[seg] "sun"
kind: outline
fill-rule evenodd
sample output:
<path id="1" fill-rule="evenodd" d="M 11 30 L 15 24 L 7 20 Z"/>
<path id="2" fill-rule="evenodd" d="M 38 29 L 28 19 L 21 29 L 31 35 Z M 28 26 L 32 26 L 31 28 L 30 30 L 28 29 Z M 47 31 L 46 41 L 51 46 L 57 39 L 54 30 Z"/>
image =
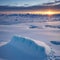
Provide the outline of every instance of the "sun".
<path id="1" fill-rule="evenodd" d="M 46 14 L 49 15 L 53 15 L 55 13 L 51 11 L 47 11 Z"/>

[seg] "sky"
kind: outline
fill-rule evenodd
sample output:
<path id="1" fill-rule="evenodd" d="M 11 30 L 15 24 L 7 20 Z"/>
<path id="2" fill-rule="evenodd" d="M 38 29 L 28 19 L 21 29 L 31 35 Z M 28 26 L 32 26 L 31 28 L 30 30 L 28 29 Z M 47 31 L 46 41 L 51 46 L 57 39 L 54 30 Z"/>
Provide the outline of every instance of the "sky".
<path id="1" fill-rule="evenodd" d="M 60 8 L 59 7 L 60 5 L 59 6 L 54 6 L 52 5 L 52 7 L 50 6 L 50 7 L 44 6 L 44 5 L 39 5 L 44 3 L 49 3 L 50 2 L 50 3 L 56 0 L 0 0 L 0 13 L 7 13 L 7 14 L 10 14 L 10 13 L 23 13 L 23 14 L 29 13 L 29 14 L 60 14 Z M 23 6 L 28 6 L 28 7 L 23 7 Z M 19 7 L 15 7 L 15 6 L 19 6 Z M 13 6 L 13 7 L 10 7 L 10 6 Z M 9 7 L 7 7 L 8 5 Z M 22 8 L 20 6 L 22 6 Z M 58 2 L 60 4 L 60 3 Z M 41 8 L 41 7 L 43 7 Z M 43 13 L 43 12 L 45 12 Z M 60 0 L 59 1 L 60 1 Z"/>
<path id="2" fill-rule="evenodd" d="M 4 5 L 11 6 L 26 6 L 39 5 L 40 4 L 50 2 L 55 0 L 0 0 L 0 5 Z"/>

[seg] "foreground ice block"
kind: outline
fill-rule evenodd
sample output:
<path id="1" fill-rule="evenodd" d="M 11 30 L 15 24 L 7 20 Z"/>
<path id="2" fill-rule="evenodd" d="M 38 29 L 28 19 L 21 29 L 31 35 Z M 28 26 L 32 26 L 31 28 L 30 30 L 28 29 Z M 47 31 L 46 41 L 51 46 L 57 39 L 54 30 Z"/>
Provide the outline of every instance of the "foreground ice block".
<path id="1" fill-rule="evenodd" d="M 48 46 L 44 43 L 37 40 L 34 40 L 29 38 L 18 36 L 13 36 L 12 40 L 8 43 L 5 45 L 0 47 L 0 58 L 2 58 L 8 60 L 48 60 L 47 56 L 50 54 L 51 50 L 49 47 L 50 46 Z"/>

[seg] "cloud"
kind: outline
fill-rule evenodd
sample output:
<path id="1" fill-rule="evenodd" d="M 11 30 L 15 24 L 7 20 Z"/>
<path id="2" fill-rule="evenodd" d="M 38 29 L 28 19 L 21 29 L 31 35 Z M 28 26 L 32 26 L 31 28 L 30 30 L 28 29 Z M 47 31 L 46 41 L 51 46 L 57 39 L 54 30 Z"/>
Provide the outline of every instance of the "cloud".
<path id="1" fill-rule="evenodd" d="M 28 4 L 24 4 L 24 6 L 0 6 L 0 13 L 5 12 L 6 13 L 7 12 L 8 13 L 8 12 L 12 12 L 13 13 L 13 12 L 18 12 L 19 14 L 20 12 L 31 12 L 31 11 L 45 11 L 49 9 L 51 9 L 51 10 L 60 11 L 60 3 L 55 3 L 55 4 L 52 4 L 50 5 L 48 4 L 48 5 L 35 5 L 35 6 L 28 6 Z M 25 6 L 25 7 L 24 7 Z"/>

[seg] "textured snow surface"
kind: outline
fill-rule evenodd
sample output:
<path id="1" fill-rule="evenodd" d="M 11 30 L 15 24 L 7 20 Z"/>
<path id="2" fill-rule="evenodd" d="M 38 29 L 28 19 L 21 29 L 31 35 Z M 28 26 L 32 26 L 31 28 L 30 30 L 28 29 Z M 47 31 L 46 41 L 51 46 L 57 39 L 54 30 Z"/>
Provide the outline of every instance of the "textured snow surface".
<path id="1" fill-rule="evenodd" d="M 25 16 L 15 16 L 3 15 L 5 16 L 0 16 L 0 60 L 60 60 L 60 46 L 59 41 L 60 43 L 60 17 L 55 17 L 51 18 L 51 22 L 50 20 L 49 22 L 47 17 L 42 18 L 44 17 L 42 16 L 43 17 L 37 16 L 39 17 L 34 16 L 36 17 L 33 17 L 29 16 L 31 17 Z M 53 43 L 50 42 L 53 41 Z"/>

